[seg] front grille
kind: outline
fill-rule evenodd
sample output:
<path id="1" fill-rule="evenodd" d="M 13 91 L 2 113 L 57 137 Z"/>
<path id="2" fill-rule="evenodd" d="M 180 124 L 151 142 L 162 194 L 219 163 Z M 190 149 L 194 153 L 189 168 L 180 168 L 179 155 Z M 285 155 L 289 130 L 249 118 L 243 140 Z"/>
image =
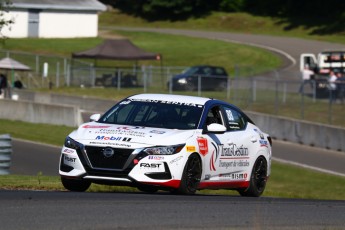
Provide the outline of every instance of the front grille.
<path id="1" fill-rule="evenodd" d="M 90 163 L 92 168 L 106 169 L 115 170 L 121 170 L 123 169 L 125 164 L 133 151 L 133 149 L 128 149 L 112 148 L 113 152 L 115 153 L 111 156 L 106 157 L 103 152 L 104 152 L 105 147 L 104 147 L 85 146 L 85 149 L 86 155 Z"/>

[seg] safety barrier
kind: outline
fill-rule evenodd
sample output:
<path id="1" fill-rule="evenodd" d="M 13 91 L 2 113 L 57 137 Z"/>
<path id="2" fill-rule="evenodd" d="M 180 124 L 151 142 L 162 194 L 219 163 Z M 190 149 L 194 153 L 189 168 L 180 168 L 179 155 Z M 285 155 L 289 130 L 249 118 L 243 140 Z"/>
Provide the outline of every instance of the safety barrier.
<path id="1" fill-rule="evenodd" d="M 33 123 L 41 123 L 58 125 L 62 125 L 74 127 L 78 126 L 82 123 L 82 119 L 80 110 L 78 106 L 37 103 L 29 101 L 2 99 L 0 102 L 0 108 L 5 108 L 0 110 L 0 119 L 18 120 Z"/>
<path id="2" fill-rule="evenodd" d="M 318 147 L 327 149 L 331 149 L 337 151 L 341 151 L 345 152 L 345 130 L 344 128 L 316 123 L 287 118 L 285 117 L 273 116 L 265 114 L 247 111 L 246 114 L 264 131 L 270 134 L 271 137 L 277 139 L 295 143 L 299 143 L 305 145 Z"/>
<path id="3" fill-rule="evenodd" d="M 1 135 L 0 136 L 0 175 L 5 175 L 10 173 L 9 170 L 10 170 L 11 160 L 12 149 L 11 138 L 9 134 L 3 134 Z"/>

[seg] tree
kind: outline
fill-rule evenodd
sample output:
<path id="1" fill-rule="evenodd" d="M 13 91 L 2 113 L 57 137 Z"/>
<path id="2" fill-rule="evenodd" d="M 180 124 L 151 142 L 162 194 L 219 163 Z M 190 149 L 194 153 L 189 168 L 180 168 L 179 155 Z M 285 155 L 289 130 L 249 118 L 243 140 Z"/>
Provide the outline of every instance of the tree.
<path id="1" fill-rule="evenodd" d="M 5 15 L 8 11 L 9 8 L 12 3 L 8 0 L 0 0 L 0 38 L 4 38 L 4 37 L 1 31 L 2 31 L 2 29 L 8 26 L 9 26 L 14 23 L 14 21 L 11 17 L 11 19 L 6 18 Z"/>

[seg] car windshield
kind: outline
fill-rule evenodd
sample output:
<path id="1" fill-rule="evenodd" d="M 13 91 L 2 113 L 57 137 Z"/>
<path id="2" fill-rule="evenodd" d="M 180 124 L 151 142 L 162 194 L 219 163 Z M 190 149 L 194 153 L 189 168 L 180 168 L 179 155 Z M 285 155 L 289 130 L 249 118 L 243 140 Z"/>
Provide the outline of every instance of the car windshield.
<path id="1" fill-rule="evenodd" d="M 104 123 L 138 126 L 152 127 L 174 129 L 197 129 L 202 111 L 203 106 L 190 103 L 169 102 L 169 104 L 165 101 L 146 102 L 138 101 L 126 100 L 119 103 L 112 108 L 99 119 L 99 122 Z"/>
<path id="2" fill-rule="evenodd" d="M 181 73 L 188 75 L 190 75 L 197 74 L 199 69 L 201 68 L 198 67 L 190 67 L 186 69 Z"/>

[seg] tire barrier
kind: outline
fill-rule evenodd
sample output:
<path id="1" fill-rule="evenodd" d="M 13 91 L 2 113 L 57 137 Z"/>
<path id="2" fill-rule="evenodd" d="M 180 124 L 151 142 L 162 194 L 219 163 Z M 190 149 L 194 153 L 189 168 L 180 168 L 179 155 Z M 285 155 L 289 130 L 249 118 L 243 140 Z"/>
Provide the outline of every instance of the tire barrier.
<path id="1" fill-rule="evenodd" d="M 9 171 L 11 163 L 12 146 L 11 142 L 11 138 L 9 134 L 3 134 L 1 135 L 0 136 L 0 175 L 5 175 L 10 173 Z"/>

